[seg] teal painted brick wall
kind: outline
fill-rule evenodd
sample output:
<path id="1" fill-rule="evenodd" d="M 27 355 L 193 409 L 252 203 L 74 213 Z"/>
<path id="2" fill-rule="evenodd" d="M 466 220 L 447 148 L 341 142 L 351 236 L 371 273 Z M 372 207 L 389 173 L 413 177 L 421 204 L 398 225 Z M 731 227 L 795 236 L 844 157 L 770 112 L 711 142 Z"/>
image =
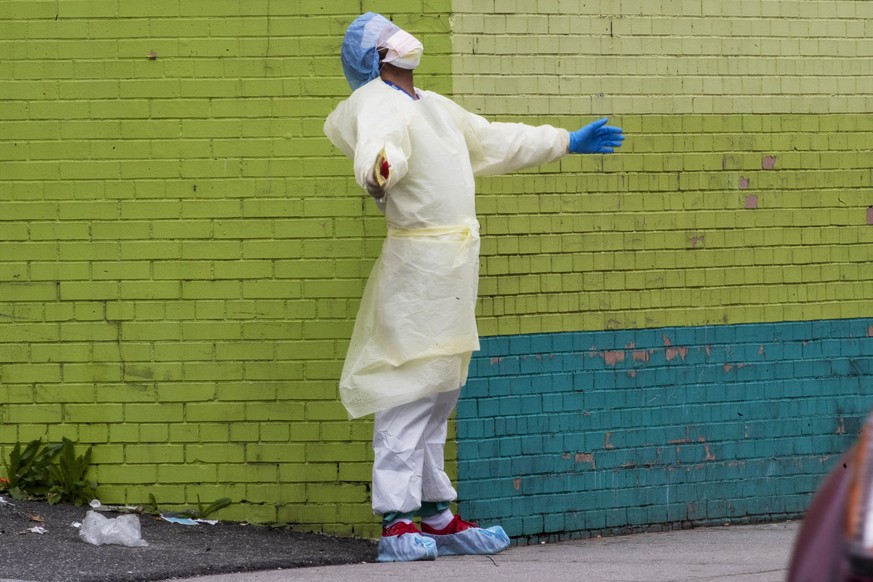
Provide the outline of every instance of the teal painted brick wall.
<path id="1" fill-rule="evenodd" d="M 460 511 L 477 521 L 501 523 L 511 536 L 532 539 L 559 539 L 683 524 L 759 521 L 801 516 L 823 474 L 853 442 L 873 401 L 873 320 L 867 319 L 485 337 L 458 409 Z"/>

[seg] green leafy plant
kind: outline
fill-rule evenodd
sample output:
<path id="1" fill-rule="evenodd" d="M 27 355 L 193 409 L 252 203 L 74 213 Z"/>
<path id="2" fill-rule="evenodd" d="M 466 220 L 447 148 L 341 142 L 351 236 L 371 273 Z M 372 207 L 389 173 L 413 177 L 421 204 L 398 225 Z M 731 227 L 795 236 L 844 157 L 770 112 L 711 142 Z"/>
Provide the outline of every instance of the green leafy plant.
<path id="1" fill-rule="evenodd" d="M 176 514 L 167 514 L 170 515 L 176 515 L 188 517 L 192 519 L 206 519 L 211 514 L 231 505 L 232 501 L 228 498 L 221 498 L 205 506 L 198 495 L 198 507 L 184 510 Z M 144 511 L 149 513 L 160 514 L 161 512 L 158 506 L 158 503 L 154 495 L 150 493 L 148 503 L 144 505 Z"/>
<path id="2" fill-rule="evenodd" d="M 90 446 L 82 456 L 75 456 L 74 443 L 65 437 L 60 447 L 58 463 L 47 467 L 51 485 L 47 494 L 47 499 L 50 504 L 56 504 L 60 502 L 70 502 L 77 506 L 87 503 L 96 496 L 96 484 L 85 479 L 91 461 L 91 450 Z"/>
<path id="3" fill-rule="evenodd" d="M 62 446 L 57 444 L 43 446 L 41 439 L 36 439 L 27 444 L 22 452 L 21 444 L 17 443 L 10 453 L 9 458 L 4 460 L 7 476 L 7 482 L 3 484 L 10 496 L 16 499 L 23 499 L 29 496 L 39 496 L 46 495 L 52 486 L 49 470 L 53 460 Z"/>
<path id="4" fill-rule="evenodd" d="M 204 506 L 198 494 L 198 507 L 195 509 L 190 509 L 183 512 L 182 513 L 189 516 L 193 519 L 207 519 L 207 517 L 213 513 L 231 505 L 232 501 L 228 498 L 221 498 L 213 502 L 207 506 Z"/>
<path id="5" fill-rule="evenodd" d="M 158 503 L 153 493 L 149 493 L 149 502 L 146 504 L 144 504 L 143 510 L 148 513 L 155 514 L 160 514 L 160 510 L 158 506 Z"/>

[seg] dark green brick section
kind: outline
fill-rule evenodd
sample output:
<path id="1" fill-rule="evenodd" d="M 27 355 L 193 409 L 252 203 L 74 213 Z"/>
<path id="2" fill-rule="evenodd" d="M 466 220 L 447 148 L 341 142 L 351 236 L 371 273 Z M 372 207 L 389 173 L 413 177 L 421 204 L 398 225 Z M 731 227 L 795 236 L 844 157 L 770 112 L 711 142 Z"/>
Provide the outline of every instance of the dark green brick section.
<path id="1" fill-rule="evenodd" d="M 501 523 L 511 536 L 532 539 L 564 539 L 647 528 L 709 523 L 765 521 L 800 516 L 825 473 L 855 439 L 873 400 L 873 319 L 817 321 L 510 336 L 483 338 L 457 412 L 460 513 L 485 524 Z"/>

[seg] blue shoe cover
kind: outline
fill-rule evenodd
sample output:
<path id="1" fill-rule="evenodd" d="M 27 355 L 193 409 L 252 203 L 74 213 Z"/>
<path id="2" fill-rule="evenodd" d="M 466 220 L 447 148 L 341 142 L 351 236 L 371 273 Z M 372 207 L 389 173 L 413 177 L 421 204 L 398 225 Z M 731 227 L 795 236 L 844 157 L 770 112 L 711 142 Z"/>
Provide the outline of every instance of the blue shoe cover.
<path id="1" fill-rule="evenodd" d="M 435 560 L 437 556 L 437 543 L 419 533 L 407 533 L 402 535 L 392 536 L 383 536 L 378 544 L 377 562 L 400 562 L 424 560 Z"/>
<path id="2" fill-rule="evenodd" d="M 426 537 L 435 540 L 437 551 L 440 556 L 457 555 L 494 555 L 504 550 L 510 545 L 510 540 L 501 526 L 493 526 L 489 528 L 470 528 L 454 534 L 438 535 L 422 533 Z"/>

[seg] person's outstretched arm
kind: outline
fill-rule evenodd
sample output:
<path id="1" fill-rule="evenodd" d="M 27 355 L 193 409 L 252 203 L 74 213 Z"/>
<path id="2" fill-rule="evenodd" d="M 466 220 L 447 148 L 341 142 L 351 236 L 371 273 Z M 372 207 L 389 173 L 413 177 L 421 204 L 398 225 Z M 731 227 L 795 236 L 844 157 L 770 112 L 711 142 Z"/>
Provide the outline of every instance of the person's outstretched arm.
<path id="1" fill-rule="evenodd" d="M 553 161 L 569 153 L 611 153 L 620 146 L 624 138 L 621 128 L 606 125 L 606 118 L 596 121 L 574 132 L 548 125 L 534 126 L 518 123 L 491 122 L 480 116 L 469 112 L 445 97 L 439 97 L 447 110 L 464 133 L 475 175 L 479 176 L 503 174 Z"/>

